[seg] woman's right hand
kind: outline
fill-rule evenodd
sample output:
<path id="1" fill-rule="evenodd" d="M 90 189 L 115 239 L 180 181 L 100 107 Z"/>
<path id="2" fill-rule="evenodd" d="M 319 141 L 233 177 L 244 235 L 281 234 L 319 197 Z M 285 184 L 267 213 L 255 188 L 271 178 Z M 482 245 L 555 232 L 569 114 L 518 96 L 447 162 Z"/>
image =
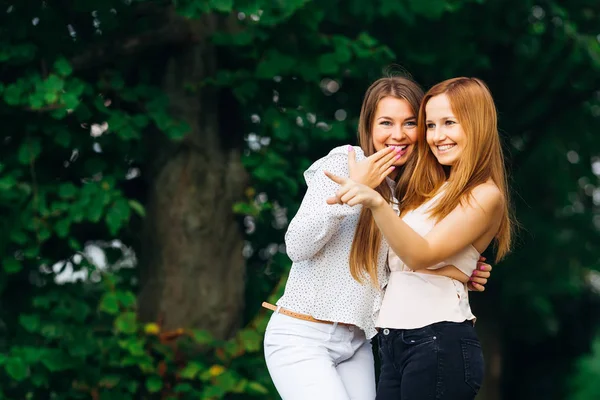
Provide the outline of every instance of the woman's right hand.
<path id="1" fill-rule="evenodd" d="M 352 181 L 363 184 L 373 189 L 380 185 L 383 180 L 396 168 L 392 164 L 400 157 L 398 154 L 399 148 L 390 146 L 385 148 L 358 162 L 356 160 L 356 154 L 352 146 L 348 146 L 348 156 L 349 176 Z"/>

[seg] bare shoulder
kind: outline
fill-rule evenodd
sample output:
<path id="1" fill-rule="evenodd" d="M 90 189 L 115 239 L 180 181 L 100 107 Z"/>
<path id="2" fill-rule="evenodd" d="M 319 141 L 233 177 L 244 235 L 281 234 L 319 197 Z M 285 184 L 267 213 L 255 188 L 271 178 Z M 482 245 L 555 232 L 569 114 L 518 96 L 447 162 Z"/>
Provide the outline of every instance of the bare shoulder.
<path id="1" fill-rule="evenodd" d="M 484 211 L 488 212 L 493 212 L 501 209 L 505 201 L 503 193 L 493 181 L 490 180 L 486 182 L 477 186 L 472 190 L 471 195 L 475 201 Z"/>

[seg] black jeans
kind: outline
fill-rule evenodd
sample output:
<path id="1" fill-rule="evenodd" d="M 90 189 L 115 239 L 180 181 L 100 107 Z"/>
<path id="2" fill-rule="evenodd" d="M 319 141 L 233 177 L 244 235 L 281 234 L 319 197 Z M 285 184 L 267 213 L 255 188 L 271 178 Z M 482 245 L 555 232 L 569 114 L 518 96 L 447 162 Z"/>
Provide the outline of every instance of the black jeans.
<path id="1" fill-rule="evenodd" d="M 379 333 L 379 352 L 381 360 L 381 370 L 377 390 L 376 400 L 467 400 L 474 399 L 482 383 L 484 374 L 484 361 L 481 347 L 472 323 L 466 321 L 461 323 L 442 322 L 415 329 L 381 329 Z"/>

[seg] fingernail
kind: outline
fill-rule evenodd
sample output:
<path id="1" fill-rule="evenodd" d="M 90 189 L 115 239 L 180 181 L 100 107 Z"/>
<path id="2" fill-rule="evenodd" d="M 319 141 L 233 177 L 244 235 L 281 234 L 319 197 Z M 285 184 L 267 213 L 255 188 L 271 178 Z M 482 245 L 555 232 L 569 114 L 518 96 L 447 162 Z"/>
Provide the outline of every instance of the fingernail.
<path id="1" fill-rule="evenodd" d="M 395 159 L 397 160 L 397 159 L 401 158 L 401 155 L 396 155 Z"/>
<path id="2" fill-rule="evenodd" d="M 394 170 L 395 168 L 395 166 L 393 166 L 392 165 L 391 170 Z"/>
<path id="3" fill-rule="evenodd" d="M 348 152 L 354 151 L 353 150 L 353 148 L 350 144 L 348 147 Z"/>
<path id="4" fill-rule="evenodd" d="M 400 152 L 401 151 L 401 147 L 397 146 L 394 147 L 394 148 L 396 152 Z"/>
<path id="5" fill-rule="evenodd" d="M 484 270 L 484 266 L 482 265 L 478 268 L 483 271 Z"/>

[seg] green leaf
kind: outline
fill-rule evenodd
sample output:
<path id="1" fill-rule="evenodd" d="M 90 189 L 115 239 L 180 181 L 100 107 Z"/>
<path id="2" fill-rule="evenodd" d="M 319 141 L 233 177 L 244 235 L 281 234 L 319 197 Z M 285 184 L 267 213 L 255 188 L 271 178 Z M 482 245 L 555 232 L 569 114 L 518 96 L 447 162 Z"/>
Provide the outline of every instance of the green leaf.
<path id="1" fill-rule="evenodd" d="M 3 270 L 9 274 L 13 274 L 17 273 L 21 271 L 23 267 L 21 263 L 17 260 L 13 258 L 9 258 L 11 259 L 5 259 L 3 263 Z"/>
<path id="2" fill-rule="evenodd" d="M 55 372 L 67 370 L 72 368 L 75 364 L 71 358 L 67 354 L 60 350 L 50 349 L 42 356 L 41 363 L 51 372 Z"/>
<path id="3" fill-rule="evenodd" d="M 177 393 L 186 393 L 194 391 L 194 389 L 192 385 L 188 383 L 178 383 L 174 388 L 174 392 Z"/>
<path id="4" fill-rule="evenodd" d="M 118 231 L 122 228 L 129 219 L 131 213 L 129 204 L 127 200 L 123 198 L 118 198 L 109 209 L 106 215 L 106 222 L 109 229 L 112 235 L 116 235 Z"/>
<path id="5" fill-rule="evenodd" d="M 259 333 L 254 330 L 250 329 L 242 329 L 238 334 L 242 342 L 245 349 L 250 352 L 256 352 L 260 350 L 263 341 L 263 337 Z"/>
<path id="6" fill-rule="evenodd" d="M 150 376 L 146 381 L 146 386 L 147 390 L 151 393 L 155 393 L 161 390 L 163 386 L 163 383 L 160 377 L 156 376 Z"/>
<path id="7" fill-rule="evenodd" d="M 68 61 L 64 58 L 61 57 L 55 61 L 54 66 L 55 71 L 61 76 L 64 77 L 71 75 L 72 71 L 73 71 L 71 66 Z"/>
<path id="8" fill-rule="evenodd" d="M 131 355 L 136 356 L 141 356 L 145 354 L 144 345 L 145 344 L 141 341 L 139 340 L 130 344 L 129 345 L 127 349 Z"/>
<path id="9" fill-rule="evenodd" d="M 211 8 L 221 12 L 228 13 L 232 11 L 233 7 L 233 0 L 211 0 L 210 4 Z"/>
<path id="10" fill-rule="evenodd" d="M 41 141 L 37 138 L 33 138 L 24 141 L 19 148 L 18 153 L 18 159 L 20 163 L 26 165 L 32 162 L 38 157 L 41 152 Z"/>
<path id="11" fill-rule="evenodd" d="M 71 110 L 76 108 L 79 104 L 79 98 L 77 94 L 70 92 L 68 92 L 63 94 L 62 98 L 62 102 L 63 102 L 66 108 Z"/>
<path id="12" fill-rule="evenodd" d="M 133 394 L 137 392 L 140 385 L 138 382 L 134 381 L 131 381 L 126 384 L 127 388 L 128 391 Z"/>
<path id="13" fill-rule="evenodd" d="M 42 336 L 43 336 L 49 339 L 56 339 L 62 337 L 64 334 L 66 329 L 65 326 L 59 323 L 47 323 L 42 326 L 41 332 Z"/>
<path id="14" fill-rule="evenodd" d="M 204 330 L 192 329 L 191 331 L 191 335 L 195 342 L 200 345 L 205 345 L 209 344 L 214 343 L 215 339 L 214 338 L 208 331 Z"/>
<path id="15" fill-rule="evenodd" d="M 168 129 L 165 132 L 169 138 L 176 141 L 181 140 L 187 135 L 191 132 L 191 128 L 188 124 L 184 122 L 179 121 L 170 125 Z"/>
<path id="16" fill-rule="evenodd" d="M 117 294 L 113 292 L 108 292 L 103 296 L 99 306 L 100 310 L 112 315 L 116 315 L 119 311 L 119 304 Z"/>
<path id="17" fill-rule="evenodd" d="M 12 176 L 8 175 L 1 178 L 0 179 L 0 191 L 6 191 L 10 190 L 15 186 L 17 182 L 16 179 Z"/>
<path id="18" fill-rule="evenodd" d="M 149 121 L 149 119 L 146 115 L 140 114 L 138 114 L 132 117 L 132 122 L 138 129 L 144 128 L 148 125 Z"/>
<path id="19" fill-rule="evenodd" d="M 19 322 L 28 332 L 32 333 L 38 331 L 40 327 L 40 319 L 39 315 L 33 314 L 29 315 L 27 314 L 23 314 L 19 316 Z"/>
<path id="20" fill-rule="evenodd" d="M 45 93 L 44 94 L 44 101 L 47 103 L 51 104 L 56 102 L 58 98 L 58 94 L 54 92 L 47 92 Z"/>
<path id="21" fill-rule="evenodd" d="M 287 73 L 295 67 L 297 60 L 295 58 L 274 50 L 267 53 L 259 63 L 256 68 L 256 77 L 260 79 L 271 79 L 277 75 L 282 75 Z"/>
<path id="22" fill-rule="evenodd" d="M 128 291 L 117 291 L 116 295 L 121 305 L 126 308 L 130 308 L 135 306 L 137 301 L 136 297 L 135 296 L 132 292 Z"/>
<path id="23" fill-rule="evenodd" d="M 59 220 L 54 224 L 54 229 L 56 233 L 59 238 L 66 238 L 68 235 L 70 231 L 70 227 L 71 223 L 70 219 L 66 218 L 63 218 Z"/>
<path id="24" fill-rule="evenodd" d="M 21 230 L 13 229 L 10 233 L 10 239 L 14 242 L 20 245 L 23 245 L 29 240 L 27 234 Z"/>
<path id="25" fill-rule="evenodd" d="M 251 382 L 247 385 L 248 393 L 251 394 L 256 394 L 267 395 L 268 393 L 268 389 L 263 386 L 263 385 L 257 382 Z"/>
<path id="26" fill-rule="evenodd" d="M 53 135 L 53 138 L 55 142 L 56 143 L 61 146 L 61 147 L 66 148 L 70 145 L 71 141 L 71 136 L 69 132 L 65 129 L 61 129 Z"/>
<path id="27" fill-rule="evenodd" d="M 60 198 L 67 199 L 74 197 L 77 193 L 77 187 L 71 183 L 64 183 L 66 184 L 61 184 L 59 187 L 58 194 Z"/>
<path id="28" fill-rule="evenodd" d="M 15 106 L 19 104 L 21 100 L 22 91 L 20 85 L 16 84 L 15 84 L 8 85 L 3 94 L 4 99 L 7 104 L 11 106 Z"/>
<path id="29" fill-rule="evenodd" d="M 125 312 L 117 317 L 115 321 L 115 327 L 117 331 L 122 333 L 131 334 L 135 333 L 137 329 L 137 318 L 135 312 Z"/>
<path id="30" fill-rule="evenodd" d="M 377 40 L 365 32 L 363 32 L 359 34 L 358 39 L 357 37 L 358 42 L 362 43 L 365 47 L 370 48 L 374 47 L 378 44 Z"/>
<path id="31" fill-rule="evenodd" d="M 46 387 L 48 386 L 49 378 L 48 380 L 49 374 L 45 373 L 33 372 L 31 375 L 30 380 L 33 386 L 38 387 Z"/>
<path id="32" fill-rule="evenodd" d="M 318 65 L 319 71 L 323 74 L 336 74 L 339 69 L 338 59 L 335 54 L 326 54 L 319 57 L 318 61 Z"/>
<path id="33" fill-rule="evenodd" d="M 29 369 L 28 367 L 21 358 L 13 357 L 9 358 L 5 365 L 6 372 L 8 373 L 11 378 L 18 382 L 24 380 L 29 374 Z"/>
<path id="34" fill-rule="evenodd" d="M 185 379 L 189 379 L 191 380 L 195 378 L 198 374 L 200 372 L 205 369 L 205 365 L 202 364 L 197 362 L 192 361 L 187 364 L 179 373 L 180 377 Z"/>
<path id="35" fill-rule="evenodd" d="M 131 209 L 139 215 L 139 216 L 144 217 L 146 216 L 145 209 L 143 205 L 137 201 L 133 199 L 128 200 L 128 202 Z"/>

